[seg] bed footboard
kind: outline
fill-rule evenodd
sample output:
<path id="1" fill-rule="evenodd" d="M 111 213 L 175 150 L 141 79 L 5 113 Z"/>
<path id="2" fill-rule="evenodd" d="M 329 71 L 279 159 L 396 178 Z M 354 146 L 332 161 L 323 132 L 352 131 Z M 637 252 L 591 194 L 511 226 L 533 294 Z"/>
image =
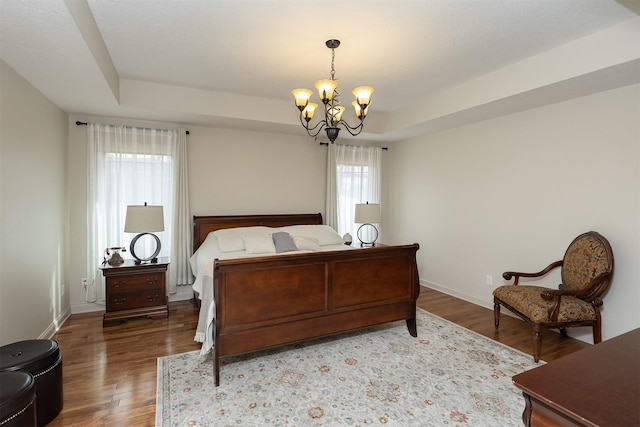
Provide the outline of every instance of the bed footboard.
<path id="1" fill-rule="evenodd" d="M 216 260 L 214 266 L 215 329 L 214 334 L 214 370 L 215 386 L 219 385 L 219 362 L 221 357 L 230 356 L 399 320 L 406 320 L 410 335 L 417 336 L 416 319 L 416 303 L 419 293 L 419 284 L 416 260 L 417 244 L 410 245 L 377 247 L 346 251 L 299 253 L 284 256 L 226 260 Z"/>

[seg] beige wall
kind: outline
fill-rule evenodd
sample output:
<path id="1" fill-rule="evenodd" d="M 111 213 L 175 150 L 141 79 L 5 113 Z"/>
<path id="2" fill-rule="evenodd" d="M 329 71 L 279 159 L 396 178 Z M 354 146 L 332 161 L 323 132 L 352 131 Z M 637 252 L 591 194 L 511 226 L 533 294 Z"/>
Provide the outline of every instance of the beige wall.
<path id="1" fill-rule="evenodd" d="M 616 265 L 613 283 L 604 299 L 603 318 L 603 338 L 609 338 L 640 326 L 640 178 L 640 86 L 634 85 L 416 138 L 393 145 L 389 182 L 389 191 L 394 210 L 387 225 L 396 242 L 416 241 L 422 246 L 418 254 L 421 281 L 429 286 L 491 308 L 493 288 L 504 283 L 501 273 L 508 270 L 537 272 L 553 261 L 561 259 L 572 238 L 585 231 L 595 230 L 607 237 L 613 247 Z M 556 273 L 539 282 L 554 288 L 560 282 Z M 571 334 L 590 342 L 590 329 L 581 328 Z M 486 275 L 493 276 L 493 287 L 486 284 Z"/>
<path id="2" fill-rule="evenodd" d="M 325 175 L 327 148 L 316 143 L 302 132 L 295 136 L 220 129 L 190 127 L 189 144 L 189 180 L 192 211 L 194 215 L 284 213 L 324 213 L 326 180 Z"/>
<path id="3" fill-rule="evenodd" d="M 424 284 L 491 308 L 491 290 L 502 283 L 501 273 L 507 269 L 536 270 L 561 257 L 571 239 L 584 230 L 601 231 L 611 242 L 616 256 L 616 272 L 612 288 L 605 297 L 603 334 L 606 339 L 640 326 L 637 306 L 640 296 L 640 180 L 640 87 L 630 86 L 391 144 L 384 156 L 384 241 L 391 243 L 419 242 L 419 269 Z M 68 117 L 7 66 L 0 62 L 0 119 L 1 228 L 0 265 L 0 342 L 44 336 L 72 310 L 76 312 L 103 309 L 87 302 L 79 280 L 86 275 L 86 126 L 75 126 L 75 120 L 167 127 L 175 124 L 126 121 L 75 115 Z M 306 137 L 191 126 L 188 141 L 192 210 L 195 215 L 218 214 L 300 212 L 324 212 L 326 149 Z M 552 287 L 559 280 L 552 275 L 541 282 Z M 485 284 L 486 275 L 493 276 L 494 287 Z M 589 340 L 589 333 L 577 333 L 579 338 Z"/>
<path id="4" fill-rule="evenodd" d="M 190 133 L 187 138 L 188 146 L 190 201 L 193 215 L 212 215 L 278 213 L 324 213 L 325 197 L 325 173 L 327 148 L 319 145 L 303 134 L 294 136 L 203 127 L 188 126 Z M 75 120 L 106 123 L 164 127 L 177 125 L 164 123 L 124 121 L 111 118 L 90 117 L 72 115 L 69 120 L 70 233 L 70 244 L 73 249 L 69 265 L 69 274 L 71 286 L 71 304 L 73 313 L 104 309 L 100 304 L 85 302 L 85 293 L 80 284 L 83 277 L 87 277 L 85 252 L 86 244 L 86 126 L 75 126 Z M 169 296 L 172 300 L 190 298 L 193 293 L 186 287 L 179 287 L 179 295 Z"/>
<path id="5" fill-rule="evenodd" d="M 0 345 L 21 340 L 50 336 L 56 328 L 69 314 L 69 296 L 65 270 L 66 176 L 67 132 L 67 115 L 28 83 L 4 62 L 0 61 L 0 289 Z"/>

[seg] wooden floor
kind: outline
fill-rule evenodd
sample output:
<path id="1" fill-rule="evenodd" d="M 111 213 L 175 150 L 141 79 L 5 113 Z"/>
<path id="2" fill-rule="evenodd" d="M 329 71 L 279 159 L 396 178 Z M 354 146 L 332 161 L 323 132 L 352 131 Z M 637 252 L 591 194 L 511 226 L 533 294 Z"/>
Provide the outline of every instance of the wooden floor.
<path id="1" fill-rule="evenodd" d="M 197 320 L 197 310 L 192 302 L 184 301 L 170 304 L 169 318 L 131 320 L 118 325 L 102 328 L 102 313 L 93 313 L 72 315 L 53 338 L 58 341 L 63 358 L 64 396 L 64 409 L 49 426 L 154 426 L 155 417 L 156 381 L 157 357 L 200 349 L 200 344 L 193 341 Z M 493 311 L 427 288 L 422 287 L 418 305 L 425 310 L 527 353 L 531 353 L 531 328 L 520 320 L 504 315 L 501 319 L 500 335 L 494 334 Z M 551 361 L 591 345 L 569 338 L 562 338 L 559 333 L 549 332 L 543 335 L 542 360 Z"/>

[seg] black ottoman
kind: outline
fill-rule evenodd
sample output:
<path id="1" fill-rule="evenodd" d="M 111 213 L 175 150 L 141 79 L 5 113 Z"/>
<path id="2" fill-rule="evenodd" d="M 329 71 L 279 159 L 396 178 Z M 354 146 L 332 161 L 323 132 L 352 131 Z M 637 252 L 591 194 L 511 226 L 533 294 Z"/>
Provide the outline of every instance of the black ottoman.
<path id="1" fill-rule="evenodd" d="M 57 342 L 53 340 L 39 339 L 16 342 L 0 347 L 0 372 L 15 371 L 29 372 L 34 378 L 37 400 L 36 410 L 38 426 L 44 426 L 53 420 L 61 412 L 63 405 L 63 388 L 62 359 Z"/>
<path id="2" fill-rule="evenodd" d="M 0 425 L 3 427 L 36 427 L 36 396 L 35 381 L 32 375 L 25 372 L 17 371 L 15 372 L 0 372 Z"/>

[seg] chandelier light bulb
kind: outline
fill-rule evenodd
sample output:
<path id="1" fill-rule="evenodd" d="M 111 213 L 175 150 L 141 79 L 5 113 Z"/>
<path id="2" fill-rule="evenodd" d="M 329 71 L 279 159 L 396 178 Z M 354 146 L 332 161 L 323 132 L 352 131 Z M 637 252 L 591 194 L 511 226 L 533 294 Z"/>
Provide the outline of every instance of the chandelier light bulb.
<path id="1" fill-rule="evenodd" d="M 371 102 L 371 96 L 374 91 L 373 87 L 367 86 L 360 86 L 352 90 L 353 95 L 356 97 L 356 102 L 360 105 L 368 106 Z"/>
<path id="2" fill-rule="evenodd" d="M 323 80 L 319 80 L 314 84 L 317 90 L 320 98 L 325 104 L 332 100 L 334 96 L 334 93 L 337 87 L 337 83 L 334 80 L 327 79 Z"/>
<path id="3" fill-rule="evenodd" d="M 345 111 L 345 107 L 338 105 L 329 110 L 329 115 L 331 116 L 331 120 L 333 124 L 336 124 L 341 120 L 343 112 Z"/>
<path id="4" fill-rule="evenodd" d="M 356 101 L 353 101 L 352 104 L 355 110 L 355 115 L 361 120 L 363 120 L 366 115 L 367 115 L 369 106 L 366 106 L 363 111 L 360 104 Z"/>
<path id="5" fill-rule="evenodd" d="M 313 118 L 315 110 L 318 106 L 318 105 L 319 104 L 310 102 L 304 108 L 302 112 L 302 115 L 304 119 L 308 122 Z"/>

